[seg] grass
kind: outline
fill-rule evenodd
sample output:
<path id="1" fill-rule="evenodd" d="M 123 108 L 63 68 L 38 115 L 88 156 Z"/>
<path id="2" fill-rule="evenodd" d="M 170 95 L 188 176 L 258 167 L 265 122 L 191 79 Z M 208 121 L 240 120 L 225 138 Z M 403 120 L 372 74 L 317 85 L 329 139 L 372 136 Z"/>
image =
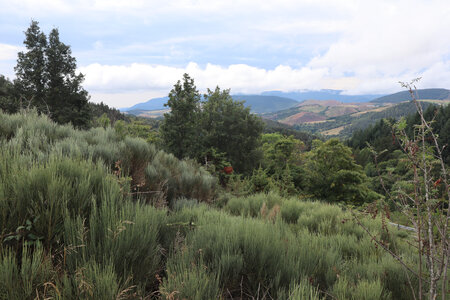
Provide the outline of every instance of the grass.
<path id="1" fill-rule="evenodd" d="M 345 124 L 344 126 L 342 126 L 328 130 L 320 132 L 322 134 L 328 136 L 334 135 L 338 135 L 346 126 Z"/>
<path id="2" fill-rule="evenodd" d="M 351 214 L 335 205 L 309 200 L 282 197 L 276 193 L 256 194 L 245 197 L 224 197 L 221 210 L 208 205 L 217 194 L 215 179 L 194 162 L 179 160 L 140 140 L 120 137 L 112 128 L 77 131 L 69 126 L 59 126 L 34 113 L 8 116 L 0 113 L 0 299 L 56 298 L 60 299 L 134 299 L 155 297 L 169 299 L 255 298 L 262 299 L 317 299 L 335 297 L 342 299 L 412 299 L 405 271 L 390 255 L 375 246 L 372 240 L 354 221 Z M 412 268 L 417 267 L 417 257 L 407 244 L 408 238 L 395 229 L 382 231 L 382 219 L 362 218 L 362 222 L 372 234 L 380 238 Z M 160 198 L 137 193 L 157 190 Z M 415 278 L 411 277 L 413 287 L 417 286 Z"/>

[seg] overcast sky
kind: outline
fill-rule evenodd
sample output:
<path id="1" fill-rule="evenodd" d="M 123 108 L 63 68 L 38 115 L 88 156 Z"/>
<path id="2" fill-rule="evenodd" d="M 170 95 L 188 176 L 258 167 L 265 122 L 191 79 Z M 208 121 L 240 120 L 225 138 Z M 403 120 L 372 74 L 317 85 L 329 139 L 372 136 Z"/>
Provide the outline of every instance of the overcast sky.
<path id="1" fill-rule="evenodd" d="M 39 0 L 0 0 L 0 73 L 13 79 L 17 53 L 22 50 L 24 34 L 32 19 L 38 21 L 46 35 L 54 27 L 59 28 L 61 40 L 70 45 L 77 60 L 79 70 L 87 77 L 83 85 L 88 90 L 94 102 L 102 101 L 115 107 L 124 107 L 156 97 L 165 96 L 185 71 L 192 76 L 201 92 L 213 87 L 231 88 L 232 93 L 257 93 L 270 90 L 292 91 L 306 89 L 339 89 L 348 94 L 387 93 L 401 90 L 398 81 L 405 81 L 421 76 L 420 88 L 439 87 L 450 88 L 450 0 L 409 0 L 405 1 L 387 0 L 354 1 L 350 0 L 245 0 L 239 1 L 189 0 L 163 1 L 137 0 L 69 0 L 65 1 Z"/>

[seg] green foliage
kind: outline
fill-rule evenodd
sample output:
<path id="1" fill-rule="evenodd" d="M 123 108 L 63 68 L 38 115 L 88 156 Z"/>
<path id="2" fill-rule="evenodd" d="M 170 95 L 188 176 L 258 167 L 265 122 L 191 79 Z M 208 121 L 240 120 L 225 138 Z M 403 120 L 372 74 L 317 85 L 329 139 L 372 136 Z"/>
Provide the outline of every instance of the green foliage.
<path id="1" fill-rule="evenodd" d="M 171 299 L 261 298 L 294 299 L 337 297 L 345 299 L 412 299 L 404 269 L 392 257 L 374 245 L 372 240 L 353 220 L 351 214 L 334 205 L 310 201 L 300 201 L 298 197 L 285 198 L 274 192 L 256 194 L 245 197 L 223 196 L 223 210 L 219 211 L 206 205 L 216 194 L 216 180 L 192 160 L 180 160 L 150 145 L 144 140 L 123 136 L 115 129 L 94 128 L 88 131 L 74 130 L 70 125 L 60 126 L 32 111 L 25 114 L 8 115 L 0 112 L 0 298 L 13 299 L 47 298 L 66 299 L 112 299 L 161 297 Z M 394 228 L 382 229 L 382 219 L 361 218 L 363 223 L 373 235 L 383 238 L 389 248 L 400 256 L 415 270 L 418 259 L 408 246 L 409 238 Z M 334 160 L 344 167 L 348 157 Z M 415 278 L 411 277 L 413 288 L 417 286 Z M 160 203 L 166 203 L 174 210 L 169 210 Z"/>
<path id="2" fill-rule="evenodd" d="M 76 74 L 76 60 L 71 54 L 70 46 L 66 45 L 60 41 L 58 29 L 54 28 L 47 37 L 40 29 L 37 21 L 32 21 L 30 26 L 25 33 L 26 37 L 24 43 L 27 49 L 27 52 L 19 52 L 18 57 L 17 64 L 15 68 L 17 78 L 15 82 L 18 94 L 41 112 L 49 114 L 53 120 L 61 124 L 70 123 L 77 127 L 84 128 L 88 127 L 91 119 L 90 110 L 88 103 L 88 93 L 80 86 L 85 77 L 81 74 Z"/>
<path id="3" fill-rule="evenodd" d="M 141 119 L 132 119 L 130 123 L 126 123 L 122 121 L 117 121 L 114 125 L 114 127 L 119 136 L 124 136 L 126 135 L 143 139 L 149 143 L 159 146 L 161 145 L 161 139 L 157 130 L 157 124 L 149 124 L 149 122 Z"/>
<path id="4" fill-rule="evenodd" d="M 105 129 L 111 125 L 111 122 L 106 113 L 103 113 L 96 121 L 96 123 L 100 125 L 101 127 L 105 128 Z"/>
<path id="5" fill-rule="evenodd" d="M 95 119 L 101 117 L 105 113 L 109 120 L 110 118 L 111 123 L 115 125 L 116 121 L 122 120 L 127 122 L 131 119 L 129 117 L 122 113 L 117 109 L 110 107 L 102 102 L 98 103 L 95 103 L 89 102 L 90 111 L 91 111 L 93 119 L 94 119 L 94 126 L 99 124 L 95 124 Z"/>
<path id="6" fill-rule="evenodd" d="M 205 134 L 203 144 L 207 149 L 212 148 L 226 155 L 226 159 L 230 162 L 234 169 L 242 173 L 248 173 L 257 166 L 259 159 L 259 155 L 257 148 L 259 145 L 259 140 L 263 127 L 259 117 L 250 113 L 250 108 L 245 108 L 243 102 L 237 102 L 232 99 L 229 89 L 221 91 L 218 87 L 213 91 L 209 90 L 204 97 L 204 101 L 202 107 L 202 117 L 201 132 Z"/>
<path id="7" fill-rule="evenodd" d="M 177 225 L 189 221 L 194 227 L 184 232 L 168 261 L 171 270 L 170 274 L 163 282 L 164 287 L 163 294 L 179 291 L 195 295 L 192 286 L 205 291 L 203 298 L 211 298 L 210 293 L 217 295 L 217 281 L 222 297 L 263 297 L 276 297 L 287 300 L 289 294 L 298 295 L 309 295 L 313 298 L 319 298 L 319 291 L 325 291 L 333 296 L 345 299 L 373 299 L 408 299 L 412 296 L 404 271 L 388 253 L 374 247 L 370 237 L 352 221 L 350 214 L 344 212 L 336 206 L 314 202 L 302 202 L 295 199 L 286 199 L 272 195 L 267 196 L 261 194 L 254 197 L 231 199 L 225 210 L 244 216 L 252 216 L 256 218 L 234 217 L 199 206 L 185 208 L 177 213 Z M 395 251 L 399 251 L 411 266 L 416 260 L 407 249 L 406 243 L 400 241 L 399 234 L 393 230 L 390 234 L 390 247 Z M 297 204 L 299 221 L 288 224 L 281 221 L 276 215 L 288 203 L 292 206 Z M 380 218 L 373 220 L 363 220 L 364 224 L 375 235 L 381 234 Z M 212 288 L 207 290 L 200 283 L 195 283 L 195 279 L 211 282 Z M 318 211 L 313 217 L 308 218 L 311 211 Z M 414 288 L 416 283 L 415 279 L 411 278 Z M 241 208 L 239 202 L 243 202 Z"/>
<path id="8" fill-rule="evenodd" d="M 262 147 L 264 155 L 264 159 L 263 162 L 265 167 L 269 169 L 272 173 L 286 168 L 286 166 L 299 163 L 301 150 L 304 148 L 304 144 L 301 141 L 297 140 L 292 136 L 287 137 L 282 135 L 278 133 L 274 133 L 270 134 L 264 134 L 262 137 Z"/>
<path id="9" fill-rule="evenodd" d="M 29 28 L 26 30 L 24 43 L 27 49 L 27 52 L 19 52 L 17 63 L 15 70 L 17 78 L 15 82 L 19 93 L 26 101 L 33 102 L 32 104 L 40 111 L 44 111 L 45 107 L 46 79 L 46 62 L 45 53 L 47 46 L 47 39 L 44 33 L 41 31 L 37 21 L 32 21 Z"/>
<path id="10" fill-rule="evenodd" d="M 377 195 L 369 190 L 365 184 L 366 178 L 361 167 L 354 162 L 350 148 L 346 147 L 338 139 L 331 139 L 326 142 L 322 142 L 318 141 L 314 147 L 308 155 L 308 160 L 306 164 L 305 171 L 308 177 L 308 191 L 318 198 L 334 202 L 360 203 L 367 202 L 371 202 L 376 199 Z"/>
<path id="11" fill-rule="evenodd" d="M 192 160 L 186 160 L 180 161 L 171 154 L 159 151 L 156 155 L 154 160 L 146 167 L 145 172 L 146 183 L 149 191 L 154 191 L 153 202 L 159 202 L 163 201 L 171 207 L 176 199 L 182 197 L 195 199 L 206 202 L 211 202 L 215 195 L 215 189 L 217 182 L 209 173 Z"/>
<path id="12" fill-rule="evenodd" d="M 239 172 L 249 173 L 258 164 L 260 157 L 258 150 L 259 140 L 263 127 L 260 118 L 250 113 L 250 109 L 244 107 L 243 102 L 234 102 L 228 90 L 221 91 L 218 87 L 213 91 L 208 90 L 208 94 L 204 95 L 204 101 L 200 103 L 201 97 L 196 88 L 193 80 L 185 73 L 182 84 L 179 80 L 170 93 L 166 106 L 170 106 L 171 112 L 165 114 L 160 130 L 162 142 L 166 150 L 179 158 L 190 158 L 199 161 L 213 163 L 216 157 L 211 157 L 211 153 L 224 153 L 226 161 L 230 162 L 232 167 Z"/>
<path id="13" fill-rule="evenodd" d="M 17 263 L 16 253 L 7 248 L 0 253 L 0 299 L 31 299 L 37 294 L 44 294 L 48 284 L 54 282 L 56 275 L 54 272 L 50 258 L 45 255 L 42 245 L 38 244 L 34 247 L 24 244 L 19 251 L 21 260 L 20 268 Z"/>
<path id="14" fill-rule="evenodd" d="M 14 84 L 7 78 L 4 76 L 0 74 L 0 109 L 6 112 L 11 113 L 16 113 L 20 107 L 20 104 L 17 98 L 16 92 L 14 88 Z"/>
<path id="15" fill-rule="evenodd" d="M 193 158 L 197 158 L 198 149 L 200 142 L 199 137 L 203 134 L 198 131 L 198 122 L 200 115 L 200 95 L 194 84 L 194 80 L 187 74 L 183 74 L 183 82 L 178 81 L 169 94 L 169 99 L 166 105 L 172 110 L 168 113 L 164 114 L 164 119 L 160 129 L 161 136 L 165 149 L 179 159 L 187 157 Z"/>
<path id="16" fill-rule="evenodd" d="M 167 280 L 164 281 L 160 288 L 160 293 L 167 299 L 191 299 L 195 300 L 210 299 L 217 299 L 220 293 L 219 284 L 219 280 L 212 274 L 207 271 L 207 267 L 200 262 L 198 263 L 193 261 L 189 264 L 179 264 L 177 261 L 169 260 L 167 264 Z"/>
<path id="17" fill-rule="evenodd" d="M 300 131 L 295 129 L 292 126 L 275 121 L 263 118 L 262 120 L 265 126 L 263 132 L 266 133 L 278 133 L 284 136 L 292 136 L 296 139 L 304 143 L 305 149 L 309 151 L 311 148 L 312 141 L 316 139 L 320 139 L 320 137 L 305 131 Z"/>

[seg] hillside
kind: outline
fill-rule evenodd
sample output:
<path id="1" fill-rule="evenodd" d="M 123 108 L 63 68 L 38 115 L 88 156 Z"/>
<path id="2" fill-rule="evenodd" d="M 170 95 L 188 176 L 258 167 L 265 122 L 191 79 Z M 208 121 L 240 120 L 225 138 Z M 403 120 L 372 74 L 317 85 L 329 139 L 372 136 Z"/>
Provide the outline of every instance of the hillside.
<path id="1" fill-rule="evenodd" d="M 307 100 L 311 99 L 318 100 L 336 100 L 344 103 L 351 102 L 367 102 L 383 95 L 364 94 L 360 95 L 344 95 L 342 90 L 337 90 L 325 89 L 316 91 L 309 90 L 289 92 L 275 91 L 270 91 L 264 92 L 260 95 L 270 95 L 290 98 L 299 101 Z"/>
<path id="2" fill-rule="evenodd" d="M 450 90 L 446 89 L 438 88 L 434 88 L 430 89 L 417 89 L 417 99 L 426 99 L 441 100 L 445 100 L 450 99 Z M 409 91 L 403 91 L 389 95 L 383 96 L 375 99 L 369 102 L 376 103 L 398 103 L 411 100 L 411 97 Z"/>
<path id="3" fill-rule="evenodd" d="M 348 137 L 356 130 L 363 129 L 377 121 L 383 118 L 392 118 L 396 119 L 409 114 L 415 112 L 415 107 L 413 103 L 409 102 L 410 96 L 408 90 L 390 95 L 380 97 L 369 102 L 344 103 L 337 100 L 307 100 L 300 102 L 297 106 L 275 112 L 263 114 L 262 117 L 274 121 L 293 126 L 297 129 L 317 134 L 318 133 L 329 136 L 335 136 Z M 424 108 L 428 107 L 430 104 L 445 105 L 450 104 L 450 90 L 444 89 L 420 89 L 417 93 Z"/>
<path id="4" fill-rule="evenodd" d="M 250 107 L 252 112 L 259 114 L 277 111 L 289 108 L 297 105 L 298 101 L 289 98 L 276 96 L 256 95 L 232 95 L 232 98 L 236 101 L 245 101 L 244 105 L 247 107 Z"/>
<path id="5" fill-rule="evenodd" d="M 251 112 L 259 114 L 271 112 L 286 109 L 294 106 L 298 104 L 298 101 L 284 97 L 275 96 L 253 95 L 232 95 L 232 98 L 236 101 L 245 101 L 244 105 L 251 108 Z M 123 112 L 144 117 L 157 117 L 162 115 L 168 109 L 163 105 L 167 103 L 168 97 L 164 97 L 160 98 L 154 98 L 146 102 L 140 103 L 128 108 L 119 109 Z"/>
<path id="6" fill-rule="evenodd" d="M 156 110 L 161 110 L 165 108 L 164 104 L 167 103 L 168 97 L 163 97 L 159 98 L 154 98 L 142 103 L 139 103 L 130 107 L 126 108 L 121 108 L 120 111 L 125 112 L 127 112 L 131 114 L 136 114 L 132 112 L 138 112 Z"/>
<path id="7" fill-rule="evenodd" d="M 409 115 L 416 112 L 416 108 L 413 102 L 405 102 L 399 104 L 381 107 L 361 113 L 349 114 L 331 118 L 321 123 L 307 123 L 294 125 L 295 130 L 296 129 L 313 133 L 319 133 L 330 136 L 337 135 L 341 137 L 350 137 L 355 130 L 360 130 L 365 128 L 384 118 L 391 118 L 398 119 L 401 117 Z M 425 109 L 433 103 L 428 102 L 422 102 L 422 107 Z"/>
<path id="8" fill-rule="evenodd" d="M 325 121 L 337 117 L 361 112 L 365 112 L 379 107 L 380 106 L 369 103 L 344 103 L 334 100 L 306 100 L 294 107 L 272 113 L 263 114 L 263 118 L 273 120 L 290 125 L 297 125 L 305 123 L 312 123 Z"/>

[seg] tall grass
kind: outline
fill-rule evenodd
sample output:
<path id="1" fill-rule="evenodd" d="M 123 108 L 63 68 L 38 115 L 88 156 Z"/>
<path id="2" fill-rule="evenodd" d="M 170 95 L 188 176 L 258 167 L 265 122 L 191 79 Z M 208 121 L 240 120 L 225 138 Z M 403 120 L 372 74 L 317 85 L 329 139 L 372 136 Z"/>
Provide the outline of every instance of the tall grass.
<path id="1" fill-rule="evenodd" d="M 336 297 L 340 299 L 409 299 L 413 298 L 408 279 L 415 288 L 417 279 L 410 275 L 390 256 L 376 247 L 364 231 L 353 222 L 350 214 L 333 205 L 284 197 L 274 193 L 224 198 L 221 211 L 206 204 L 216 197 L 216 180 L 193 161 L 181 161 L 138 139 L 118 137 L 113 130 L 100 128 L 79 132 L 68 126 L 57 126 L 44 117 L 32 112 L 10 116 L 0 112 L 0 299 L 124 299 L 157 297 L 171 299 L 253 298 L 264 299 L 316 299 Z M 414 269 L 417 265 L 417 258 L 408 246 L 403 235 L 393 228 L 387 233 L 381 229 L 382 220 L 364 218 L 363 222 L 371 233 L 380 237 Z"/>

